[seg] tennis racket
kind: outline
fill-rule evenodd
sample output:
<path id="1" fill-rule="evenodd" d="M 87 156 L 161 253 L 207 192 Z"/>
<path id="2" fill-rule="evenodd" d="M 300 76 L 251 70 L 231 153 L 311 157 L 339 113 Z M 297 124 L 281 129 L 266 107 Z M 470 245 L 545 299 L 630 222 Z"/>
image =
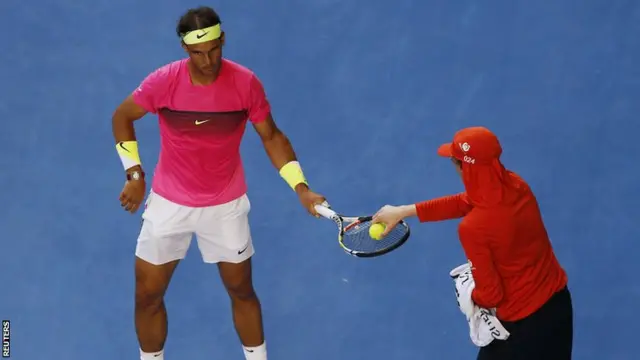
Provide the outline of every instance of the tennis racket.
<path id="1" fill-rule="evenodd" d="M 369 232 L 369 228 L 373 225 L 372 216 L 363 216 L 355 217 L 345 216 L 337 213 L 326 205 L 316 205 L 315 209 L 322 217 L 334 221 L 338 227 L 338 241 L 343 250 L 349 254 L 358 257 L 374 257 L 386 254 L 398 248 L 406 242 L 410 236 L 410 227 L 403 221 L 399 222 L 386 236 L 379 240 L 370 237 Z"/>

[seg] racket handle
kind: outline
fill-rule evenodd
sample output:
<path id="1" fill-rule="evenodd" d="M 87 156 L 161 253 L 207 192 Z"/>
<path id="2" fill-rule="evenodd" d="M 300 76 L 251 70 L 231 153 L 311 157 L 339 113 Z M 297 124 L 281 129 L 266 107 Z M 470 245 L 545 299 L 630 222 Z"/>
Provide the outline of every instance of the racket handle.
<path id="1" fill-rule="evenodd" d="M 323 205 L 315 205 L 314 207 L 317 212 L 322 216 L 328 219 L 332 219 L 337 215 L 334 211 Z"/>

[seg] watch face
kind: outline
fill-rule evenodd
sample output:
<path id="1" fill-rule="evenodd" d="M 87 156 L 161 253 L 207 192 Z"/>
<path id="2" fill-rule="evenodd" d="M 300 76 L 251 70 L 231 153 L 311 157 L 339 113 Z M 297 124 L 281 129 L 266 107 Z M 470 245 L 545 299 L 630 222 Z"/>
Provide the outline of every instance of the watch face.
<path id="1" fill-rule="evenodd" d="M 127 180 L 140 180 L 144 178 L 145 174 L 143 171 L 135 170 L 136 171 L 128 172 L 127 172 L 126 176 Z"/>

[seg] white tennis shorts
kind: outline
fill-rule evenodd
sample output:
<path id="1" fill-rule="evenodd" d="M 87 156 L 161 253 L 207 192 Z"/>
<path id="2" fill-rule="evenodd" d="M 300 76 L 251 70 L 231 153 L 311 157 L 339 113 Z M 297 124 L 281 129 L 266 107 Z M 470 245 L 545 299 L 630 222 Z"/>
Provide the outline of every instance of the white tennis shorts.
<path id="1" fill-rule="evenodd" d="M 174 203 L 151 191 L 146 202 L 145 209 L 142 214 L 143 222 L 137 242 L 136 256 L 150 263 L 158 265 L 181 259 L 185 257 L 194 234 L 204 263 L 215 263 L 222 262 L 239 263 L 251 257 L 254 253 L 248 218 L 250 207 L 250 202 L 246 194 L 228 203 L 207 207 L 193 208 Z"/>

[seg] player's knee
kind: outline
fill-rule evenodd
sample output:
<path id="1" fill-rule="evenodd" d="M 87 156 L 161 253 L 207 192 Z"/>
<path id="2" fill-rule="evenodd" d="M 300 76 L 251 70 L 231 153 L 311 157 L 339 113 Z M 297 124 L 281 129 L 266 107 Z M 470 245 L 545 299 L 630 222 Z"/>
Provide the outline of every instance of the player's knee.
<path id="1" fill-rule="evenodd" d="M 165 291 L 163 290 L 165 289 L 163 285 L 152 281 L 136 281 L 136 286 L 135 297 L 136 307 L 144 309 L 160 308 L 162 303 Z"/>
<path id="2" fill-rule="evenodd" d="M 243 279 L 238 279 L 238 281 L 232 281 L 228 282 L 226 287 L 229 295 L 232 300 L 237 300 L 242 301 L 251 300 L 256 298 L 256 296 L 251 280 Z"/>
<path id="3" fill-rule="evenodd" d="M 150 270 L 147 266 L 138 264 L 136 271 L 135 284 L 135 300 L 137 308 L 149 309 L 158 308 L 162 305 L 163 298 L 167 288 L 169 277 L 165 276 L 164 272 L 156 268 Z"/>

